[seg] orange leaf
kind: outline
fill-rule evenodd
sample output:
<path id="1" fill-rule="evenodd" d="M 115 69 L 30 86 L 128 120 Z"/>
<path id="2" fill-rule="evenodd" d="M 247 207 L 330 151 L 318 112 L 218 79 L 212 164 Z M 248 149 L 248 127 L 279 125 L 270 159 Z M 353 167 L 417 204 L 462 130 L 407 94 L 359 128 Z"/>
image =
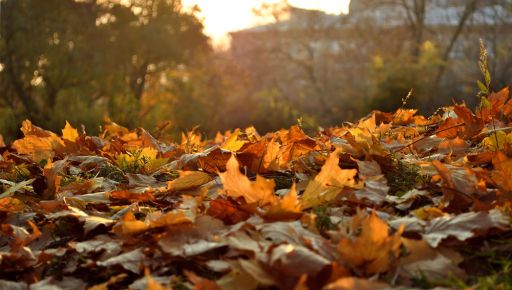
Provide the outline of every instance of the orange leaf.
<path id="1" fill-rule="evenodd" d="M 373 274 L 385 272 L 389 269 L 392 262 L 392 258 L 398 257 L 401 244 L 400 237 L 403 231 L 403 226 L 393 235 L 389 236 L 387 224 L 377 217 L 374 211 L 368 216 L 361 213 L 352 218 L 352 224 L 350 230 L 353 235 L 360 230 L 360 235 L 356 237 L 342 238 L 338 246 L 338 250 L 345 261 L 351 266 L 356 268 L 361 267 L 368 274 Z"/>
<path id="2" fill-rule="evenodd" d="M 474 115 L 468 108 L 464 106 L 457 105 L 453 108 L 458 117 L 464 121 L 464 134 L 464 138 L 468 139 L 478 134 L 484 128 L 484 123 L 482 119 Z"/>
<path id="3" fill-rule="evenodd" d="M 148 229 L 149 227 L 147 224 L 142 221 L 137 220 L 131 211 L 129 211 L 114 225 L 112 231 L 118 235 L 130 235 L 139 233 L 144 231 Z"/>
<path id="4" fill-rule="evenodd" d="M 111 199 L 124 200 L 128 200 L 133 202 L 136 201 L 147 201 L 154 200 L 154 195 L 153 197 L 152 191 L 147 191 L 140 193 L 133 192 L 129 190 L 115 190 L 117 191 L 110 192 L 110 197 Z"/>
<path id="5" fill-rule="evenodd" d="M 274 192 L 275 182 L 272 180 L 268 180 L 258 175 L 255 182 L 251 182 L 247 177 L 240 172 L 238 162 L 235 156 L 233 154 L 226 165 L 227 171 L 223 173 L 218 173 L 224 186 L 224 190 L 228 196 L 235 197 L 233 198 L 243 197 L 247 203 L 258 203 L 259 205 L 272 204 L 275 200 Z"/>
<path id="6" fill-rule="evenodd" d="M 10 197 L 6 197 L 4 198 L 0 198 L 0 212 L 4 211 L 5 212 L 18 212 L 23 210 L 23 202 L 18 199 Z"/>
<path id="7" fill-rule="evenodd" d="M 55 155 L 55 150 L 62 148 L 64 145 L 63 141 L 55 134 L 32 125 L 32 123 L 28 120 L 23 121 L 21 131 L 24 133 L 25 137 L 13 142 L 12 147 L 14 149 L 20 154 L 29 155 L 34 161 L 39 162 L 42 160 L 51 160 Z"/>
<path id="8" fill-rule="evenodd" d="M 338 150 L 330 154 L 325 163 L 322 167 L 320 172 L 313 180 L 309 182 L 302 197 L 302 205 L 304 209 L 323 204 L 334 200 L 345 187 L 354 188 L 362 188 L 363 184 L 359 182 L 356 182 L 355 177 L 358 171 L 354 169 L 341 169 L 338 165 L 339 161 Z"/>
<path id="9" fill-rule="evenodd" d="M 67 120 L 64 129 L 62 129 L 62 137 L 63 139 L 74 143 L 79 136 L 78 131 L 69 124 Z"/>
<path id="10" fill-rule="evenodd" d="M 265 219 L 270 220 L 284 220 L 295 219 L 299 218 L 302 214 L 301 205 L 298 199 L 296 188 L 296 184 L 293 184 L 289 192 L 281 199 L 277 203 L 272 205 L 263 215 Z"/>
<path id="11" fill-rule="evenodd" d="M 212 180 L 212 177 L 208 174 L 203 172 L 197 171 L 181 171 L 178 178 L 167 183 L 167 187 L 169 190 L 178 191 L 187 190 L 191 189 L 196 188 Z"/>
<path id="12" fill-rule="evenodd" d="M 496 183 L 501 190 L 505 192 L 512 192 L 512 159 L 507 158 L 504 154 L 498 151 L 492 161 L 494 168 L 492 172 L 492 178 Z"/>

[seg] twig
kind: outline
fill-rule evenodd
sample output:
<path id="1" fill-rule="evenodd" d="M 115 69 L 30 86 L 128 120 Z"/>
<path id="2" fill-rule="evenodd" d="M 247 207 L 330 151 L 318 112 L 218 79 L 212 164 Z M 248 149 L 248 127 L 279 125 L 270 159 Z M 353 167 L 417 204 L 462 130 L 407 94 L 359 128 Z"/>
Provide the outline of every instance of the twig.
<path id="1" fill-rule="evenodd" d="M 460 127 L 465 125 L 464 121 L 463 123 L 458 124 L 441 130 L 437 130 L 432 133 L 433 134 L 426 135 L 400 148 L 395 150 L 391 153 L 390 152 L 387 156 L 391 155 L 391 154 L 399 152 L 405 149 L 405 148 L 409 148 L 413 145 L 427 138 L 442 132 L 450 130 L 454 128 Z"/>

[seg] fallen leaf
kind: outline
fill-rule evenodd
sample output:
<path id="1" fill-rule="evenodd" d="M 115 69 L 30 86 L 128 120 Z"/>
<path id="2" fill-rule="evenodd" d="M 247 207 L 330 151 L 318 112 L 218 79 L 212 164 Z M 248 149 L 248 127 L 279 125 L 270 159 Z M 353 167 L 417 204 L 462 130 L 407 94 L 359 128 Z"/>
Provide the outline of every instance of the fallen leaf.
<path id="1" fill-rule="evenodd" d="M 65 126 L 63 130 L 62 128 L 62 137 L 63 139 L 74 143 L 79 136 L 78 131 L 74 128 L 66 121 L 66 125 Z"/>
<path id="2" fill-rule="evenodd" d="M 436 249 L 432 248 L 425 240 L 413 240 L 403 238 L 402 241 L 409 254 L 405 257 L 400 259 L 400 275 L 409 278 L 415 278 L 428 277 L 433 280 L 441 280 L 450 277 L 456 277 L 460 279 L 465 279 L 465 272 L 457 266 L 463 260 L 462 256 L 453 250 L 440 248 Z"/>
<path id="3" fill-rule="evenodd" d="M 265 219 L 274 221 L 281 220 L 297 219 L 302 215 L 301 206 L 300 202 L 298 198 L 295 184 L 293 184 L 292 187 L 286 195 L 273 204 L 264 212 L 263 216 Z"/>
<path id="4" fill-rule="evenodd" d="M 344 277 L 346 278 L 341 278 L 332 283 L 329 284 L 322 288 L 324 290 L 378 290 L 391 289 L 387 284 L 380 282 L 357 278 L 351 277 Z"/>
<path id="5" fill-rule="evenodd" d="M 224 186 L 224 190 L 227 196 L 236 198 L 243 197 L 247 203 L 256 203 L 260 205 L 272 204 L 276 200 L 274 193 L 275 182 L 272 180 L 268 180 L 258 175 L 253 183 L 244 175 L 240 171 L 238 162 L 234 154 L 229 160 L 227 164 L 227 171 L 223 173 L 218 173 Z"/>
<path id="6" fill-rule="evenodd" d="M 204 172 L 196 171 L 181 171 L 178 178 L 167 183 L 167 189 L 174 191 L 180 191 L 193 189 L 198 187 L 207 183 L 214 179 L 210 175 Z"/>
<path id="7" fill-rule="evenodd" d="M 386 272 L 390 267 L 394 258 L 398 257 L 401 244 L 400 237 L 405 227 L 401 226 L 396 233 L 390 236 L 387 224 L 377 217 L 374 211 L 369 215 L 365 215 L 360 213 L 352 219 L 350 231 L 353 235 L 360 230 L 359 236 L 351 236 L 341 239 L 338 245 L 338 250 L 342 258 L 351 266 L 355 268 L 362 267 L 365 273 L 372 274 Z"/>
<path id="8" fill-rule="evenodd" d="M 221 147 L 222 149 L 233 152 L 236 152 L 241 149 L 243 145 L 247 143 L 247 141 L 242 140 L 238 140 L 240 135 L 240 129 L 237 129 L 229 136 Z"/>
<path id="9" fill-rule="evenodd" d="M 308 184 L 305 191 L 302 196 L 302 203 L 303 209 L 307 209 L 319 205 L 327 203 L 334 200 L 345 187 L 352 188 L 362 188 L 363 184 L 359 182 L 356 182 L 355 177 L 358 171 L 354 169 L 341 169 L 338 164 L 339 162 L 338 151 L 331 153 L 323 165 L 319 174 L 311 181 Z"/>
<path id="10" fill-rule="evenodd" d="M 509 229 L 509 218 L 503 214 L 499 210 L 493 209 L 489 213 L 483 212 L 470 212 L 457 215 L 447 215 L 433 219 L 425 229 L 425 233 L 421 235 L 425 241 L 431 246 L 435 248 L 445 239 L 449 237 L 454 237 L 460 241 L 464 241 L 475 236 L 486 232 L 491 229 L 497 229 L 504 230 Z"/>

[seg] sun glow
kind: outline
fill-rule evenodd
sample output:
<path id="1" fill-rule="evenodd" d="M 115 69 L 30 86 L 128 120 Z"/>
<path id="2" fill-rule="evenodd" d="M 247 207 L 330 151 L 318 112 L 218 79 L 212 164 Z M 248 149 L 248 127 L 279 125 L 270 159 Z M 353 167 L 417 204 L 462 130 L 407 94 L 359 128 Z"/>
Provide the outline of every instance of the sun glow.
<path id="1" fill-rule="evenodd" d="M 211 37 L 216 45 L 221 45 L 227 43 L 227 33 L 238 30 L 254 26 L 258 23 L 258 19 L 252 14 L 252 9 L 260 7 L 261 3 L 278 2 L 276 1 L 254 0 L 183 0 L 184 6 L 189 6 L 198 5 L 201 10 L 200 17 L 204 19 L 205 29 L 205 33 Z M 290 5 L 302 8 L 311 9 L 318 9 L 333 14 L 348 13 L 349 0 L 289 0 Z"/>

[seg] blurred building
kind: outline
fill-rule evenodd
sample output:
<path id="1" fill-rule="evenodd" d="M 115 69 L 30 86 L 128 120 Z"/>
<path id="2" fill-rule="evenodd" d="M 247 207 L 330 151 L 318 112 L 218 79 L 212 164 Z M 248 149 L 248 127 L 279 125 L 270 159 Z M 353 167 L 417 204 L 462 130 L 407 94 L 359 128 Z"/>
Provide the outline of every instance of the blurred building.
<path id="1" fill-rule="evenodd" d="M 372 70 L 376 56 L 386 59 L 397 59 L 407 62 L 419 58 L 423 43 L 429 41 L 437 50 L 438 62 L 442 67 L 438 75 L 443 75 L 442 81 L 451 90 L 443 89 L 447 95 L 466 94 L 474 88 L 474 81 L 479 78 L 477 65 L 480 37 L 486 42 L 490 57 L 495 59 L 491 68 L 499 85 L 508 84 L 512 79 L 512 0 L 408 0 L 402 1 L 380 0 L 352 0 L 348 15 L 332 15 L 319 11 L 288 7 L 283 13 L 287 16 L 284 20 L 230 33 L 232 39 L 230 52 L 238 64 L 252 74 L 255 81 L 254 91 L 269 89 L 278 90 L 281 96 L 306 111 L 334 116 L 357 110 L 358 104 L 347 105 L 353 100 L 363 98 L 372 93 L 368 90 L 375 82 Z"/>

